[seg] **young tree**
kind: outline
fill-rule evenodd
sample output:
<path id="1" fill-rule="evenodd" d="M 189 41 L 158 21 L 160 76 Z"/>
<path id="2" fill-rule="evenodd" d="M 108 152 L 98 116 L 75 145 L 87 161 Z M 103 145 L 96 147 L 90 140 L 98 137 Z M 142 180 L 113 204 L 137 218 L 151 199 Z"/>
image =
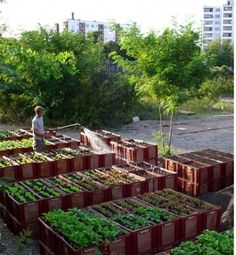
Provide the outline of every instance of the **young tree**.
<path id="1" fill-rule="evenodd" d="M 123 34 L 120 40 L 121 50 L 126 50 L 126 54 L 130 59 L 123 57 L 114 52 L 112 54 L 113 59 L 127 72 L 130 74 L 130 82 L 136 85 L 137 91 L 141 94 L 148 92 L 155 96 L 157 104 L 159 105 L 160 129 L 162 140 L 161 146 L 166 150 L 165 154 L 170 154 L 173 125 L 173 117 L 181 104 L 196 94 L 198 88 L 204 79 L 207 73 L 207 67 L 198 45 L 199 34 L 193 31 L 191 23 L 184 26 L 175 25 L 173 29 L 166 28 L 160 36 L 151 31 L 147 36 L 141 35 L 137 27 L 134 26 Z M 165 145 L 165 133 L 163 127 L 163 113 L 170 117 L 170 121 L 168 135 L 168 143 Z"/>

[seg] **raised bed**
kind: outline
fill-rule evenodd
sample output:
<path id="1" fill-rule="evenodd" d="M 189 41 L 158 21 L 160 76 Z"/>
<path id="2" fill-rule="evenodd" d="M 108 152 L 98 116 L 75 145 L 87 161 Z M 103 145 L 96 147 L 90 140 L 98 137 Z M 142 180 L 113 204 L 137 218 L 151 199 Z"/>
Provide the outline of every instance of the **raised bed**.
<path id="1" fill-rule="evenodd" d="M 147 162 L 142 162 L 135 165 L 140 169 L 144 169 L 150 173 L 160 175 L 158 176 L 162 176 L 162 189 L 167 188 L 171 189 L 176 190 L 177 186 L 177 173 L 154 165 Z M 155 191 L 154 189 L 153 191 Z"/>
<path id="2" fill-rule="evenodd" d="M 205 229 L 216 230 L 220 229 L 219 228 L 221 215 L 221 208 L 196 198 L 191 197 L 175 191 L 168 189 L 158 192 L 158 196 L 159 195 L 175 202 L 178 203 L 186 205 L 191 208 L 192 208 L 197 211 L 202 215 L 201 225 L 197 226 L 199 227 L 198 233 L 199 232 Z"/>
<path id="3" fill-rule="evenodd" d="M 143 203 L 138 200 L 131 198 L 126 199 L 115 201 L 113 203 L 124 209 L 128 210 L 132 213 L 136 214 L 143 217 L 157 226 L 153 229 L 152 237 L 153 235 L 152 242 L 153 240 L 152 247 L 152 251 L 158 251 L 172 247 L 178 242 L 176 233 L 177 231 L 177 226 L 175 220 L 174 222 L 175 217 L 169 213 L 168 213 L 161 209 L 155 207 L 149 206 Z M 140 247 L 135 251 L 140 250 Z"/>
<path id="4" fill-rule="evenodd" d="M 0 178 L 10 182 L 10 181 L 14 181 L 18 179 L 18 165 L 10 160 L 5 156 L 0 157 Z"/>
<path id="5" fill-rule="evenodd" d="M 53 166 L 53 175 L 57 175 L 66 173 L 69 171 L 70 167 L 70 159 L 66 156 L 63 154 L 63 150 L 53 150 L 43 153 L 42 154 L 52 161 Z"/>
<path id="6" fill-rule="evenodd" d="M 163 168 L 164 168 L 177 173 L 179 177 L 183 178 L 184 176 L 183 164 L 189 163 L 193 161 L 175 155 L 174 156 L 166 157 L 163 158 Z"/>
<path id="7" fill-rule="evenodd" d="M 84 172 L 84 175 L 88 176 L 94 180 L 104 185 L 109 186 L 111 186 L 112 198 L 113 196 L 118 198 L 122 193 L 124 197 L 131 196 L 139 194 L 146 192 L 146 185 L 145 178 L 132 174 L 129 173 L 121 169 L 119 169 L 114 166 L 112 167 L 114 168 L 97 169 Z M 116 189 L 117 186 L 122 188 L 122 192 L 121 189 Z M 118 196 L 117 192 L 120 192 Z"/>
<path id="8" fill-rule="evenodd" d="M 123 169 L 129 172 L 144 178 L 146 179 L 146 186 L 147 184 L 146 191 L 148 192 L 152 192 L 156 190 L 161 190 L 163 187 L 164 178 L 163 176 L 159 174 L 153 173 L 144 169 L 141 169 L 133 165 L 129 164 L 125 164 L 116 166 L 118 168 Z"/>
<path id="9" fill-rule="evenodd" d="M 126 141 L 136 145 L 144 150 L 144 154 L 143 161 L 145 161 L 151 163 L 155 165 L 157 165 L 158 155 L 158 149 L 157 145 L 152 143 L 148 143 L 142 140 L 132 139 Z"/>
<path id="10" fill-rule="evenodd" d="M 149 205 L 156 206 L 159 208 L 163 209 L 168 212 L 169 212 L 175 216 L 177 220 L 177 225 L 179 226 L 178 235 L 178 240 L 182 240 L 191 239 L 195 237 L 198 234 L 201 223 L 202 217 L 201 219 L 201 214 L 195 210 L 192 209 L 185 205 L 179 204 L 175 204 L 177 203 L 166 198 L 159 196 L 157 192 L 154 193 L 149 193 L 139 196 L 137 196 L 137 200 L 138 199 L 149 204 Z"/>
<path id="11" fill-rule="evenodd" d="M 112 140 L 111 145 L 112 151 L 116 153 L 118 158 L 123 158 L 131 162 L 140 162 L 144 161 L 144 149 L 137 145 L 128 141 L 122 140 L 123 141 L 113 142 Z"/>
<path id="12" fill-rule="evenodd" d="M 26 139 L 31 137 L 32 136 L 23 130 L 19 129 L 20 130 L 3 130 L 5 131 L 1 130 L 0 133 L 0 141 L 9 140 L 19 140 Z"/>
<path id="13" fill-rule="evenodd" d="M 111 191 L 109 187 L 102 185 L 102 184 L 95 181 L 79 172 L 75 172 L 77 173 L 66 174 L 68 175 L 63 175 L 61 178 L 68 180 L 78 185 L 86 191 L 84 195 L 85 195 L 84 200 L 84 205 L 85 207 L 91 205 L 104 202 L 109 200 L 112 199 L 111 194 L 110 196 Z"/>
<path id="14" fill-rule="evenodd" d="M 76 184 L 67 179 L 62 177 L 63 176 L 60 176 L 56 177 L 48 178 L 44 180 L 45 182 L 53 187 L 55 187 L 66 194 L 65 197 L 66 204 L 65 204 L 60 208 L 71 208 L 76 207 L 83 208 L 84 206 L 84 199 L 86 191 L 87 190 L 85 190 Z"/>
<path id="15" fill-rule="evenodd" d="M 108 219 L 113 221 L 119 226 L 127 230 L 128 233 L 130 233 L 131 242 L 130 249 L 131 254 L 139 254 L 149 252 L 153 249 L 154 244 L 153 243 L 153 238 L 154 224 L 142 217 L 135 215 L 127 210 L 118 207 L 111 203 L 102 203 L 104 204 L 96 205 L 91 207 L 94 211 L 100 215 L 102 215 Z"/>
<path id="16" fill-rule="evenodd" d="M 205 158 L 201 156 L 196 155 L 193 151 L 192 153 L 190 153 L 180 154 L 180 156 L 194 161 L 198 163 L 202 164 L 210 168 L 212 168 L 208 174 L 208 181 L 215 179 L 218 179 L 223 177 L 222 170 L 224 167 L 224 163 L 222 162 L 217 161 L 207 158 Z"/>
<path id="17" fill-rule="evenodd" d="M 216 155 L 207 153 L 204 151 L 200 151 L 198 152 L 194 152 L 195 155 L 208 159 L 213 160 L 217 162 L 222 164 L 221 171 L 221 176 L 219 177 L 232 177 L 233 175 L 234 160 L 221 156 L 217 154 Z"/>
<path id="18" fill-rule="evenodd" d="M 17 177 L 18 180 L 22 180 L 36 178 L 37 176 L 36 170 L 36 166 L 33 160 L 25 155 L 23 154 L 13 154 L 6 157 L 15 165 L 18 165 L 18 167 L 16 171 L 18 172 Z"/>
<path id="19" fill-rule="evenodd" d="M 49 213 L 39 220 L 40 226 L 40 242 L 44 244 L 44 250 L 46 246 L 47 249 L 55 254 L 72 254 L 83 255 L 95 254 L 100 251 L 103 254 L 127 254 L 126 251 L 127 238 L 126 231 L 113 223 L 94 213 L 87 211 L 74 209 L 67 212 L 57 211 Z M 78 238 L 72 233 L 78 233 L 81 237 Z M 106 238 L 110 242 L 105 242 Z M 117 251 L 119 253 L 113 253 L 113 251 Z M 51 221 L 54 223 L 50 226 Z"/>
<path id="20" fill-rule="evenodd" d="M 193 196 L 197 196 L 203 194 L 207 192 L 215 192 L 219 190 L 232 184 L 233 182 L 233 159 L 231 158 L 232 154 L 224 153 L 209 149 L 205 150 L 199 151 L 194 152 L 181 154 L 177 156 L 173 156 L 165 158 L 164 157 L 163 166 L 170 170 L 173 170 L 178 173 L 177 184 L 177 189 L 180 191 Z"/>

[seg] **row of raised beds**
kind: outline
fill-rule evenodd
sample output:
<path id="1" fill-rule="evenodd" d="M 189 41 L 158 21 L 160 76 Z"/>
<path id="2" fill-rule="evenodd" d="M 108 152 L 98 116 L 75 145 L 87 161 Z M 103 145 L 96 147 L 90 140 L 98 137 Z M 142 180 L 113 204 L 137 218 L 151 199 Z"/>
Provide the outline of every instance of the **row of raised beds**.
<path id="1" fill-rule="evenodd" d="M 214 192 L 219 190 L 232 184 L 233 182 L 233 176 L 234 158 L 232 154 L 228 153 L 221 152 L 210 149 L 199 151 L 194 152 L 181 154 L 177 156 L 171 156 L 164 159 L 163 163 L 163 167 L 172 171 L 176 172 L 178 176 L 177 181 L 177 187 L 179 191 L 195 196 L 203 194 L 207 192 Z"/>
<path id="2" fill-rule="evenodd" d="M 21 140 L 13 139 L 0 141 L 0 156 L 15 154 L 20 153 L 29 152 L 33 151 L 33 139 L 31 138 L 22 138 Z M 56 136 L 52 136 L 49 138 L 45 140 L 46 148 L 48 149 L 52 149 L 68 147 L 78 147 L 80 144 L 79 140 L 73 139 L 71 137 L 63 135 L 60 135 Z"/>
<path id="3" fill-rule="evenodd" d="M 109 153 L 101 154 L 94 152 L 89 148 L 81 147 L 77 147 L 76 149 L 70 148 L 51 150 L 42 153 L 32 152 L 20 154 L 16 154 L 5 156 L 0 157 L 0 178 L 6 178 L 7 181 L 19 181 L 27 179 L 48 177 L 69 172 L 96 168 L 101 167 L 108 167 L 115 163 L 115 157 L 114 153 Z"/>
<path id="4" fill-rule="evenodd" d="M 103 254 L 151 254 L 165 249 L 169 249 L 184 240 L 192 239 L 206 228 L 217 229 L 219 225 L 219 209 L 209 204 L 182 194 L 169 190 L 164 190 L 153 193 L 146 194 L 135 197 L 100 204 L 89 207 L 85 210 L 73 209 L 66 212 L 59 210 L 54 211 L 46 214 L 40 218 L 40 242 L 41 254 L 95 254 L 100 251 Z M 204 221 L 204 217 L 207 218 L 213 211 L 214 220 Z M 181 200 L 176 206 L 175 196 Z M 194 207 L 189 204 L 194 202 Z M 147 200 L 152 196 L 151 201 Z"/>
<path id="5" fill-rule="evenodd" d="M 153 174 L 147 171 L 143 174 L 145 171 L 134 166 L 123 165 L 121 166 L 113 166 L 113 168 L 102 168 L 80 172 L 76 172 L 55 177 L 43 179 L 37 179 L 14 183 L 6 186 L 5 191 L 0 197 L 0 203 L 2 204 L 3 218 L 5 218 L 8 226 L 15 233 L 19 233 L 23 228 L 30 227 L 37 219 L 43 213 L 56 208 L 66 209 L 76 207 L 82 208 L 90 205 L 127 197 L 138 195 L 166 188 L 173 188 L 174 182 L 165 181 L 169 176 L 163 169 L 161 174 Z M 150 185 L 153 181 L 157 185 Z M 127 169 L 132 170 L 134 171 L 127 171 Z"/>
<path id="6" fill-rule="evenodd" d="M 100 131 L 94 131 L 94 134 L 99 138 L 115 152 L 117 158 L 120 159 L 124 159 L 130 162 L 139 162 L 137 163 L 144 161 L 151 163 L 155 165 L 157 164 L 158 156 L 158 152 L 157 145 L 155 144 L 145 142 L 145 141 L 133 139 L 125 140 L 121 140 L 121 136 L 104 130 Z M 91 145 L 91 144 L 88 137 L 85 132 L 81 132 L 80 136 L 80 140 L 81 144 L 86 145 Z"/>
<path id="7" fill-rule="evenodd" d="M 22 129 L 18 129 L 20 130 L 0 130 L 0 141 L 9 140 L 17 140 L 26 139 L 31 137 L 31 134 L 30 134 L 24 130 Z"/>

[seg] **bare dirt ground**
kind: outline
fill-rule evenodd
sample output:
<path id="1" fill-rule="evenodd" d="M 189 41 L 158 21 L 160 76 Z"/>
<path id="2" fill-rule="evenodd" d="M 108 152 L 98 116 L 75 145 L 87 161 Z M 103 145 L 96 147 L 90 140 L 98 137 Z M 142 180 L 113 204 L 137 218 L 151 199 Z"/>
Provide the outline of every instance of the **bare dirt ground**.
<path id="1" fill-rule="evenodd" d="M 198 116 L 183 116 L 183 118 L 179 118 L 175 121 L 173 137 L 173 145 L 176 151 L 180 153 L 183 152 L 199 150 L 209 148 L 227 152 L 233 153 L 234 149 L 234 139 L 233 114 L 225 114 L 223 115 L 217 115 L 208 117 Z M 125 138 L 141 139 L 149 142 L 153 142 L 152 135 L 155 131 L 159 130 L 159 121 L 153 120 L 145 120 L 123 126 L 123 128 L 111 130 L 121 135 Z M 219 192 L 203 194 L 200 198 L 211 203 L 222 206 L 223 212 L 222 221 L 224 222 L 223 229 L 233 225 L 233 186 L 231 186 Z M 37 242 L 27 246 L 26 248 L 20 251 L 16 242 L 16 237 L 10 233 L 0 218 L 0 255 L 16 255 L 20 254 L 25 255 L 38 255 L 39 253 Z M 75 130 L 64 130 L 62 133 L 69 135 L 79 140 L 79 132 Z M 19 128 L 19 126 L 0 124 L 0 130 L 13 129 Z M 168 128 L 168 123 L 166 122 L 166 128 Z"/>

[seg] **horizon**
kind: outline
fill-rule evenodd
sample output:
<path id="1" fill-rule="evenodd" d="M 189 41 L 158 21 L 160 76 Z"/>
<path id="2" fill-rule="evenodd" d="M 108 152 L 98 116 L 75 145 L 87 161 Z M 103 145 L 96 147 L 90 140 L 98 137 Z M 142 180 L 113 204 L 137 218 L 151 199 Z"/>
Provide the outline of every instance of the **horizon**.
<path id="1" fill-rule="evenodd" d="M 135 22 L 139 26 L 142 33 L 146 33 L 152 30 L 157 32 L 162 30 L 167 27 L 171 26 L 173 17 L 175 17 L 178 23 L 182 24 L 190 21 L 194 23 L 197 27 L 201 26 L 203 7 L 209 5 L 221 6 L 227 0 L 204 0 L 192 1 L 182 0 L 176 1 L 172 0 L 159 2 L 159 3 L 155 0 L 135 0 L 120 0 L 117 6 L 111 4 L 111 1 L 107 0 L 103 0 L 99 2 L 92 0 L 85 2 L 74 0 L 61 1 L 53 0 L 48 1 L 44 0 L 39 1 L 25 0 L 18 1 L 14 0 L 6 0 L 6 2 L 0 4 L 1 23 L 5 23 L 9 28 L 8 32 L 3 34 L 7 36 L 16 36 L 24 31 L 35 30 L 39 29 L 39 24 L 44 27 L 54 27 L 55 23 L 59 23 L 60 29 L 63 22 L 71 18 L 71 13 L 74 12 L 76 19 L 86 20 L 91 21 L 95 20 L 103 22 L 113 22 L 123 24 L 130 24 Z"/>

